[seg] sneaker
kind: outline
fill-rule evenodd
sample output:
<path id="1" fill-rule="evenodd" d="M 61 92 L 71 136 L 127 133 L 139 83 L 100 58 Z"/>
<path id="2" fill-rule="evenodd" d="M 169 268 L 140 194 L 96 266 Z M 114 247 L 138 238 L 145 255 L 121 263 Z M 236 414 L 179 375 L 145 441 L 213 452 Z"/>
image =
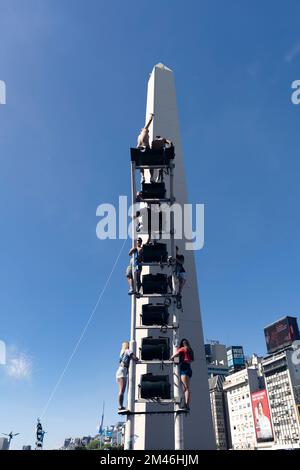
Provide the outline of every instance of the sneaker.
<path id="1" fill-rule="evenodd" d="M 134 294 L 134 290 L 132 289 L 131 288 L 128 292 L 128 295 L 133 295 Z"/>

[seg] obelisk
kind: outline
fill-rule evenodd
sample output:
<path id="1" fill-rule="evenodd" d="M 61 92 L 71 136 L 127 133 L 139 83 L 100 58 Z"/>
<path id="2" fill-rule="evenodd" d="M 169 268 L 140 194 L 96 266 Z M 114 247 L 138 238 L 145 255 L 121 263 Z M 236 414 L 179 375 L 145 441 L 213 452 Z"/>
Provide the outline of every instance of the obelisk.
<path id="1" fill-rule="evenodd" d="M 205 357 L 202 325 L 195 263 L 193 250 L 186 250 L 186 240 L 183 235 L 182 239 L 174 241 L 179 248 L 179 252 L 185 255 L 185 262 L 184 266 L 187 274 L 187 281 L 183 291 L 183 297 L 182 301 L 184 310 L 180 316 L 180 337 L 188 339 L 194 351 L 195 359 L 192 365 L 193 375 L 191 382 L 191 412 L 183 417 L 184 448 L 188 450 L 215 449 L 215 442 L 211 414 L 208 385 L 208 377 Z M 146 119 L 146 123 L 153 112 L 154 118 L 150 130 L 150 142 L 157 135 L 170 139 L 175 146 L 174 193 L 176 203 L 182 206 L 188 202 L 186 181 L 184 167 L 183 153 L 181 144 L 174 78 L 173 71 L 162 64 L 157 64 L 150 75 L 148 85 Z M 149 450 L 156 449 L 174 449 L 174 415 L 162 414 L 143 414 L 134 416 L 134 429 L 133 448 Z M 161 373 L 160 366 L 151 366 L 141 365 L 136 367 L 136 398 L 141 374 L 146 372 Z M 137 330 L 137 353 L 140 346 L 142 337 L 159 334 L 150 328 L 146 330 Z M 135 403 L 135 411 L 151 411 L 160 409 L 158 404 L 145 404 Z M 143 303 L 148 303 L 147 299 L 137 299 L 136 310 L 137 326 L 140 325 L 140 319 L 141 307 Z M 199 159 L 198 150 L 196 146 L 189 165 L 195 164 L 195 171 L 199 171 Z M 150 267 L 143 267 L 143 274 L 158 271 Z M 166 366 L 164 372 L 169 371 L 171 378 L 172 368 Z"/>

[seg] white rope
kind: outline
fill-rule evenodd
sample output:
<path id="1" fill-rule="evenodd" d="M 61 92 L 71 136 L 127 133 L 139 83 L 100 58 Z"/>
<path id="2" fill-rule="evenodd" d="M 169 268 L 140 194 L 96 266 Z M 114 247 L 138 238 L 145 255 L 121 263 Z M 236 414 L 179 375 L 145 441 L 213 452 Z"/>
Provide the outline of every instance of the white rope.
<path id="1" fill-rule="evenodd" d="M 66 364 L 58 380 L 51 393 L 42 413 L 41 418 L 45 416 L 51 402 L 52 401 L 59 386 L 62 381 L 67 370 L 82 341 L 91 321 L 93 318 L 99 304 L 104 294 L 112 276 L 116 267 L 125 245 L 128 239 L 125 239 L 123 244 L 117 257 L 110 273 L 99 296 L 95 305 L 84 327 Z"/>

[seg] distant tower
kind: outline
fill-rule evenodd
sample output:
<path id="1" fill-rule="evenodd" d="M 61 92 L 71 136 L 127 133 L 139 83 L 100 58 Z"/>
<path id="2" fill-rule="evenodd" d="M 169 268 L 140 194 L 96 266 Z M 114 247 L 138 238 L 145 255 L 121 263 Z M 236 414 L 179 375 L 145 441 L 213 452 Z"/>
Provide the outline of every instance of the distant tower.
<path id="1" fill-rule="evenodd" d="M 190 342 L 195 354 L 195 360 L 192 365 L 193 375 L 191 382 L 191 412 L 182 416 L 182 425 L 184 440 L 184 449 L 215 449 L 215 441 L 212 423 L 203 335 L 198 293 L 197 278 L 194 256 L 194 252 L 186 249 L 185 238 L 174 241 L 179 248 L 179 252 L 184 254 L 185 258 L 184 266 L 187 273 L 187 281 L 184 288 L 182 301 L 184 310 L 179 316 L 180 330 L 180 339 L 187 338 Z M 154 119 L 150 128 L 150 143 L 157 134 L 171 140 L 175 146 L 174 191 L 176 203 L 182 205 L 188 202 L 184 168 L 183 155 L 180 138 L 179 125 L 173 72 L 162 64 L 158 64 L 154 68 L 149 79 L 148 89 L 146 119 L 148 123 L 150 115 L 154 112 Z M 131 449 L 174 449 L 174 414 L 141 414 L 157 410 L 159 405 L 151 403 L 135 403 L 133 411 L 142 413 L 133 415 L 130 423 L 127 427 L 125 441 L 131 439 Z M 159 335 L 159 331 L 152 328 L 144 329 L 139 329 L 142 305 L 152 301 L 146 298 L 133 299 L 132 309 L 135 309 L 136 327 L 135 336 L 138 356 L 142 338 L 152 336 Z M 162 373 L 160 364 L 154 365 L 140 364 L 132 368 L 135 380 L 135 402 L 138 396 L 141 375 L 150 372 L 157 374 Z M 149 273 L 156 273 L 157 269 L 150 267 L 143 267 L 143 275 Z M 199 160 L 198 150 L 195 146 L 192 163 Z M 172 368 L 166 365 L 163 372 L 172 374 Z M 171 251 L 171 243 L 167 240 L 162 241 L 167 244 L 169 254 Z M 172 408 L 168 405 L 162 408 L 167 410 Z M 172 342 L 172 332 L 169 338 Z"/>
<path id="2" fill-rule="evenodd" d="M 39 418 L 37 421 L 36 432 L 36 446 L 35 450 L 43 450 L 43 446 L 44 436 L 46 432 L 43 429 L 43 428 Z"/>

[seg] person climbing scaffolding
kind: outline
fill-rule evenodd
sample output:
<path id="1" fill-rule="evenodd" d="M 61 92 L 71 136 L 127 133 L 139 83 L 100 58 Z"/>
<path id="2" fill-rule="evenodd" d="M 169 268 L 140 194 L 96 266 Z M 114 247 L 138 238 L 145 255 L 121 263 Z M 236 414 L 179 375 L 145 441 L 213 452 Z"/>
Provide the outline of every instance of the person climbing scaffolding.
<path id="1" fill-rule="evenodd" d="M 148 148 L 150 148 L 149 141 L 149 128 L 153 120 L 154 115 L 155 114 L 151 113 L 150 118 L 148 122 L 145 127 L 142 128 L 138 137 L 137 142 L 137 148 L 140 149 L 144 150 Z M 145 182 L 144 170 L 145 169 L 141 169 L 141 182 Z"/>
<path id="2" fill-rule="evenodd" d="M 141 287 L 141 274 L 142 268 L 141 264 L 142 242 L 142 238 L 139 237 L 136 242 L 136 247 L 134 247 L 129 251 L 130 261 L 130 265 L 127 267 L 126 274 L 129 286 L 129 290 L 128 295 L 132 295 L 139 292 Z"/>
<path id="3" fill-rule="evenodd" d="M 153 140 L 151 144 L 151 149 L 154 150 L 164 150 L 168 148 L 173 147 L 173 143 L 170 140 L 160 136 L 156 136 Z M 161 169 L 157 172 L 158 174 L 155 180 L 157 182 L 163 182 L 164 180 L 164 171 L 165 170 Z M 152 171 L 151 177 L 153 182 L 154 180 Z M 168 170 L 166 170 L 167 172 L 168 174 Z"/>
<path id="4" fill-rule="evenodd" d="M 190 380 L 192 376 L 192 371 L 191 364 L 194 360 L 194 353 L 192 349 L 188 340 L 183 338 L 179 347 L 173 355 L 172 354 L 171 360 L 174 360 L 174 358 L 179 356 L 179 360 L 180 376 L 184 394 L 184 405 L 186 410 L 189 411 L 190 409 L 190 399 L 191 395 L 190 390 Z"/>
<path id="5" fill-rule="evenodd" d="M 119 366 L 116 373 L 116 380 L 118 384 L 119 388 L 118 401 L 118 411 L 124 411 L 125 409 L 123 405 L 124 403 L 124 395 L 126 387 L 128 376 L 128 372 L 131 360 L 138 361 L 138 359 L 131 349 L 129 349 L 129 342 L 125 340 L 122 344 L 119 361 Z"/>
<path id="6" fill-rule="evenodd" d="M 175 260 L 173 259 L 174 266 L 173 275 L 169 277 L 169 285 L 174 295 L 176 295 L 177 308 L 182 310 L 182 294 L 183 288 L 186 282 L 186 272 L 183 265 L 185 260 L 184 255 L 179 254 L 179 249 L 176 245 L 176 256 Z M 172 263 L 172 258 L 171 261 Z"/>

